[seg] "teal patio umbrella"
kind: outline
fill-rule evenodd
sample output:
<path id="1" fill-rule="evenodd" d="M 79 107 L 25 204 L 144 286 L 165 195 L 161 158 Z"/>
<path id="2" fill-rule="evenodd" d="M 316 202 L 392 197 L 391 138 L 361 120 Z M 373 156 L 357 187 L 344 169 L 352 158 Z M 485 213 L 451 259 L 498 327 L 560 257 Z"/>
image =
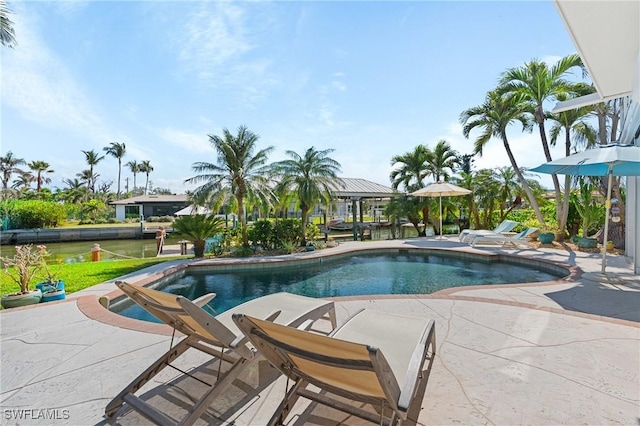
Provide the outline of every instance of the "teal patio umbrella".
<path id="1" fill-rule="evenodd" d="M 606 242 L 608 238 L 608 228 L 611 203 L 611 193 L 613 176 L 640 176 L 640 146 L 630 145 L 609 145 L 590 149 L 556 160 L 543 164 L 529 171 L 542 173 L 581 176 L 608 176 L 607 195 L 605 206 L 606 211 L 602 249 L 602 262 L 601 273 L 605 274 L 606 264 Z"/>

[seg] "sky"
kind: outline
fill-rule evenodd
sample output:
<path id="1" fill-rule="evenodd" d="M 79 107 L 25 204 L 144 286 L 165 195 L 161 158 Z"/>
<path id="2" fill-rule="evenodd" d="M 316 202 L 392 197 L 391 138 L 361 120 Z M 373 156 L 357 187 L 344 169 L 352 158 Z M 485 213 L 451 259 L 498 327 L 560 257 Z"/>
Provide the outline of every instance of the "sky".
<path id="1" fill-rule="evenodd" d="M 465 140 L 458 119 L 463 110 L 482 104 L 485 94 L 496 86 L 501 73 L 535 58 L 551 63 L 576 51 L 552 1 L 371 1 L 8 1 L 18 44 L 13 50 L 0 45 L 1 87 L 0 153 L 10 152 L 28 161 L 47 161 L 54 171 L 50 187 L 64 188 L 63 181 L 88 168 L 82 149 L 100 152 L 112 142 L 126 143 L 125 162 L 148 160 L 154 169 L 149 176 L 153 186 L 179 193 L 196 188 L 183 182 L 196 174 L 191 166 L 198 161 L 217 162 L 207 135 L 221 135 L 223 127 L 235 134 L 241 124 L 260 136 L 258 148 L 275 147 L 269 161 L 285 160 L 287 149 L 302 155 L 309 147 L 334 150 L 331 156 L 341 164 L 341 177 L 362 178 L 390 187 L 391 158 L 413 150 L 418 143 L 434 148 L 439 140 L 446 140 L 461 154 L 471 153 L 476 132 Z M 508 132 L 518 166 L 532 168 L 545 162 L 537 130 L 530 135 L 515 127 Z M 509 162 L 500 140 L 491 140 L 475 163 L 475 169 L 508 166 Z M 95 167 L 99 182 L 113 181 L 112 190 L 117 186 L 117 159 L 108 156 Z M 123 191 L 127 177 L 132 188 L 132 173 L 123 166 Z M 553 158 L 563 157 L 561 145 L 552 151 Z M 549 176 L 538 176 L 545 187 L 551 187 Z M 138 187 L 144 183 L 144 176 L 138 175 Z"/>

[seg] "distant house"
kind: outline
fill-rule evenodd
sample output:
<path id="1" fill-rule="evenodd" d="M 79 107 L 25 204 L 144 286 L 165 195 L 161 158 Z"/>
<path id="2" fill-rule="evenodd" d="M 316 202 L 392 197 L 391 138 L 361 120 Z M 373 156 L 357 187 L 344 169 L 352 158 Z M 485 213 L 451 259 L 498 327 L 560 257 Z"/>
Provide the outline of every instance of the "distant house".
<path id="1" fill-rule="evenodd" d="M 328 211 L 324 211 L 324 206 L 316 205 L 311 214 L 319 217 L 325 214 L 329 216 L 350 217 L 354 214 L 358 215 L 367 214 L 375 218 L 381 216 L 385 205 L 394 194 L 393 190 L 389 187 L 359 178 L 341 178 L 343 186 L 334 191 L 335 201 Z M 121 220 L 128 218 L 147 218 L 151 216 L 172 216 L 191 205 L 185 193 L 177 195 L 144 195 L 112 202 L 116 209 L 116 219 Z M 289 214 L 294 217 L 300 212 L 295 209 L 295 201 L 289 206 Z M 366 206 L 362 203 L 366 202 Z"/>
<path id="2" fill-rule="evenodd" d="M 115 206 L 116 212 L 116 219 L 121 220 L 132 217 L 143 219 L 152 216 L 173 216 L 175 213 L 189 205 L 186 193 L 177 195 L 144 195 L 115 201 L 110 204 Z"/>

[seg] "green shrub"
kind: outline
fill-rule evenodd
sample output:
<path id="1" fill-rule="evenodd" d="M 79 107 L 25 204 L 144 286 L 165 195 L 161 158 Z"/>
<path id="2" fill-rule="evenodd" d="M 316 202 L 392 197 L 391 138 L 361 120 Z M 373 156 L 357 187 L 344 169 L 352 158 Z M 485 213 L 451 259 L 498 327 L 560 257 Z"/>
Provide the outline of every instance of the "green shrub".
<path id="1" fill-rule="evenodd" d="M 9 217 L 12 228 L 32 229 L 37 228 L 47 228 L 59 226 L 65 222 L 67 215 L 64 205 L 49 201 L 33 200 L 7 200 L 0 205 L 0 209 L 3 213 L 3 215 Z"/>
<path id="2" fill-rule="evenodd" d="M 300 245 L 300 239 L 302 228 L 301 219 L 280 219 L 275 221 L 273 225 L 272 246 L 275 248 L 283 248 L 288 243 L 296 246 Z"/>

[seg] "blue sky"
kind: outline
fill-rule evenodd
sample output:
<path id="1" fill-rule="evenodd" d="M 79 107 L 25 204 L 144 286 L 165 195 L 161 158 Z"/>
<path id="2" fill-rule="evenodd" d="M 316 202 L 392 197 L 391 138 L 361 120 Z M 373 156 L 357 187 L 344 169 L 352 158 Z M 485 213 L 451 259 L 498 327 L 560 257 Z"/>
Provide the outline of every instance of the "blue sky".
<path id="1" fill-rule="evenodd" d="M 126 160 L 149 160 L 154 169 L 150 176 L 154 186 L 184 192 L 183 180 L 194 175 L 190 166 L 197 161 L 216 161 L 206 134 L 221 134 L 224 127 L 233 131 L 241 124 L 260 135 L 259 147 L 275 146 L 271 161 L 284 159 L 286 149 L 302 153 L 309 147 L 335 150 L 332 156 L 342 164 L 342 177 L 360 177 L 389 186 L 390 158 L 412 150 L 419 142 L 432 147 L 443 138 L 461 153 L 471 153 L 474 141 L 464 139 L 457 119 L 462 110 L 482 103 L 485 93 L 495 87 L 501 72 L 535 58 L 551 62 L 576 51 L 552 1 L 512 2 L 356 1 L 194 2 L 122 1 L 79 2 L 9 1 L 19 46 L 12 50 L 0 46 L 2 71 L 1 150 L 26 159 L 47 161 L 55 171 L 52 187 L 87 168 L 82 150 L 100 151 L 111 142 L 126 143 Z M 518 165 L 532 168 L 544 162 L 538 134 L 509 133 Z M 478 168 L 509 165 L 501 142 L 495 139 L 475 163 Z M 112 181 L 116 191 L 117 160 L 108 156 L 96 168 L 100 181 Z M 562 157 L 561 149 L 554 150 L 554 158 Z M 549 186 L 548 176 L 540 176 L 542 182 Z M 124 167 L 123 178 L 133 175 Z"/>

